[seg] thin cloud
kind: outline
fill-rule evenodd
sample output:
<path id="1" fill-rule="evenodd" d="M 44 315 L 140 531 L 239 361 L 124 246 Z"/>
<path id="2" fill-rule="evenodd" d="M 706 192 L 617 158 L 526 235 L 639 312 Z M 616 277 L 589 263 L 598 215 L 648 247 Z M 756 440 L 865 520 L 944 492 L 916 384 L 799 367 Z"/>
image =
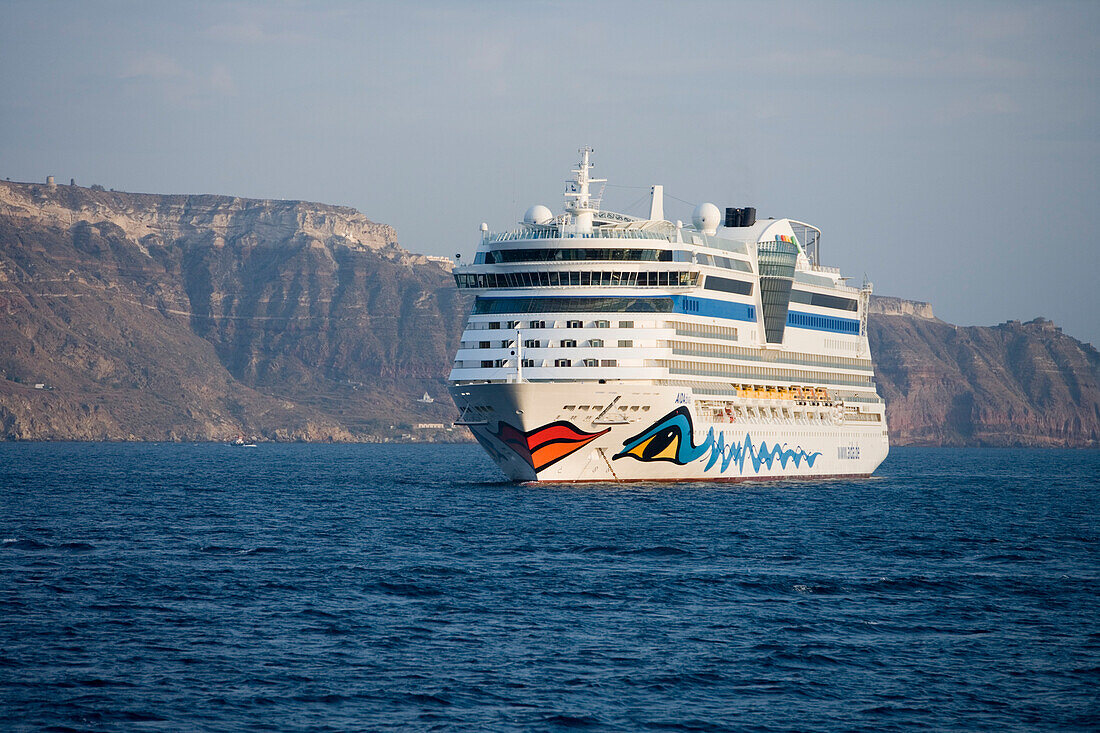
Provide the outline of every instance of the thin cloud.
<path id="1" fill-rule="evenodd" d="M 188 73 L 179 62 L 172 58 L 161 54 L 147 54 L 129 62 L 118 76 L 123 79 L 137 79 L 142 78 L 163 80 L 168 79 L 178 79 L 186 77 Z"/>
<path id="2" fill-rule="evenodd" d="M 238 44 L 298 44 L 310 40 L 308 36 L 298 32 L 281 30 L 275 31 L 269 30 L 254 22 L 246 21 L 244 22 L 225 22 L 216 24 L 209 27 L 202 32 L 202 36 L 207 39 L 218 42 Z"/>
<path id="3" fill-rule="evenodd" d="M 991 55 L 975 50 L 948 50 L 932 48 L 918 55 L 902 57 L 832 48 L 802 50 L 794 49 L 769 51 L 749 59 L 748 64 L 763 74 L 826 77 L 834 79 L 855 78 L 905 79 L 910 80 L 941 78 L 956 80 L 963 78 L 982 79 L 1017 79 L 1026 74 L 1028 68 L 1019 61 L 1002 56 Z"/>
<path id="4" fill-rule="evenodd" d="M 117 76 L 121 79 L 134 84 L 144 85 L 157 91 L 167 103 L 188 108 L 199 107 L 218 98 L 237 95 L 237 85 L 231 73 L 225 66 L 217 65 L 208 70 L 194 70 L 188 68 L 174 58 L 161 54 L 145 54 L 128 62 Z"/>
<path id="5" fill-rule="evenodd" d="M 1011 115 L 1019 112 L 1020 106 L 1011 95 L 1001 92 L 996 92 L 977 95 L 960 99 L 942 105 L 934 112 L 934 120 L 942 125 L 976 117 Z"/>
<path id="6" fill-rule="evenodd" d="M 958 23 L 971 37 L 985 41 L 1013 40 L 1025 37 L 1037 24 L 1037 16 L 1043 12 L 1042 7 L 1037 5 L 1033 7 L 1022 7 L 984 8 L 979 12 L 964 6 L 959 9 Z"/>
<path id="7" fill-rule="evenodd" d="M 211 90 L 223 96 L 234 96 L 237 92 L 237 87 L 234 79 L 227 68 L 218 64 L 211 71 L 208 79 L 209 85 Z"/>

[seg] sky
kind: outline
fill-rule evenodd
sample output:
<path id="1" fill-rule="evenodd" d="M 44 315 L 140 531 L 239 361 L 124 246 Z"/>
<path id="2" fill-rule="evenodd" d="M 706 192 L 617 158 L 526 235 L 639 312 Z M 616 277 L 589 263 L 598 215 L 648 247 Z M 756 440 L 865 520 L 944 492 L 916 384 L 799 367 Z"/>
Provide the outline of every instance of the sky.
<path id="1" fill-rule="evenodd" d="M 1091 217 L 1100 201 L 1100 2 L 495 2 L 69 2 L 0 0 L 0 177 L 36 181 L 53 174 L 59 181 L 150 193 L 206 193 L 307 200 L 351 206 L 397 230 L 400 244 L 416 253 L 471 256 L 483 221 L 493 230 L 511 229 L 532 203 L 561 210 L 563 185 L 582 145 L 594 147 L 595 174 L 609 179 L 603 207 L 645 215 L 649 185 L 665 185 L 667 218 L 689 221 L 695 203 L 756 207 L 759 215 L 799 219 L 822 228 L 822 264 L 839 267 L 858 284 L 867 276 L 879 294 L 930 301 L 938 317 L 964 326 L 1046 316 L 1076 337 L 1100 346 L 1100 251 Z"/>

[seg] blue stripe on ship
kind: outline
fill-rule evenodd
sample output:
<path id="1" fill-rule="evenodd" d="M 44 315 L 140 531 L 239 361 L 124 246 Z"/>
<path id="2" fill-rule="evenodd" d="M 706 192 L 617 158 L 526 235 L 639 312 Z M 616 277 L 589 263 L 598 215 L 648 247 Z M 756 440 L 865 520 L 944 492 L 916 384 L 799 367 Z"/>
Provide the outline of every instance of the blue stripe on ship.
<path id="1" fill-rule="evenodd" d="M 756 321 L 755 306 L 737 302 L 721 301 L 689 296 L 675 295 L 671 298 L 673 302 L 673 311 L 677 313 L 746 321 Z"/>
<path id="2" fill-rule="evenodd" d="M 860 331 L 858 320 L 789 311 L 786 326 L 836 333 L 858 335 Z"/>

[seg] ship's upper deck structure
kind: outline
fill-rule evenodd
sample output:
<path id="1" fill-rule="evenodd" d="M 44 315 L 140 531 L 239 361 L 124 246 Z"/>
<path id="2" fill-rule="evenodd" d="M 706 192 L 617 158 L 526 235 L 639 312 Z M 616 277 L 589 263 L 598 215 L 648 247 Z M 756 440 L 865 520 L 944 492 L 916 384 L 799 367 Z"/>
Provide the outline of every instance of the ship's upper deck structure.
<path id="1" fill-rule="evenodd" d="M 484 225 L 473 263 L 454 268 L 457 286 L 476 291 L 477 297 L 450 375 L 454 383 L 615 381 L 692 387 L 696 394 L 730 399 L 755 387 L 791 386 L 825 388 L 856 401 L 878 402 L 866 334 L 866 308 L 871 286 L 850 287 L 837 269 L 819 265 L 821 231 L 806 223 L 787 218 L 757 220 L 754 208 L 727 208 L 724 217 L 715 204 L 698 205 L 690 225 L 664 219 L 662 186 L 653 186 L 649 217 L 641 218 L 602 210 L 590 186 L 603 180 L 590 178 L 590 148 L 582 148 L 580 162 L 567 184 L 565 209 L 556 216 L 545 206 L 530 207 L 518 229 L 494 234 Z"/>

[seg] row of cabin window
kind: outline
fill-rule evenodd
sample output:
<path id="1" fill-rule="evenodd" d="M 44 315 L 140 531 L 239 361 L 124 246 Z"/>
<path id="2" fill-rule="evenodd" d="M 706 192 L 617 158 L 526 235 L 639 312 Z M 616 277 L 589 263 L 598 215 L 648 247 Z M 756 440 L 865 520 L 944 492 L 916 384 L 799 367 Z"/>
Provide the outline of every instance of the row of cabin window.
<path id="1" fill-rule="evenodd" d="M 698 273 L 686 271 L 624 272 L 600 271 L 596 272 L 586 271 L 536 271 L 531 272 L 482 273 L 478 274 L 454 273 L 456 283 L 459 288 L 491 288 L 592 286 L 661 287 L 695 286 L 698 281 Z"/>
<path id="2" fill-rule="evenodd" d="M 703 265 L 709 265 L 751 273 L 752 269 L 749 263 L 741 260 L 703 253 L 695 253 L 685 250 L 578 248 L 568 249 L 529 248 L 525 249 L 496 250 L 476 253 L 474 264 L 505 264 L 525 262 L 566 261 L 636 261 L 647 262 L 660 261 L 693 262 Z"/>
<path id="3" fill-rule="evenodd" d="M 618 362 L 614 359 L 588 359 L 580 360 L 574 365 L 571 359 L 555 359 L 553 365 L 556 367 L 569 367 L 573 366 L 586 367 L 618 367 Z M 481 361 L 481 368 L 502 368 L 508 365 L 504 359 L 498 359 L 496 360 L 485 360 Z M 534 359 L 522 359 L 522 368 L 533 368 L 537 366 L 544 366 L 544 364 L 536 364 Z"/>
<path id="4" fill-rule="evenodd" d="M 858 302 L 854 299 L 828 295 L 820 293 L 805 291 L 795 289 L 791 291 L 790 302 L 795 303 L 802 303 L 820 307 L 832 308 L 849 311 L 858 311 Z"/>
<path id="5" fill-rule="evenodd" d="M 524 339 L 524 349 L 531 349 L 552 348 L 554 344 L 550 341 L 543 341 L 539 339 Z M 505 349 L 509 347 L 507 341 L 500 341 L 500 347 L 493 346 L 493 341 L 477 341 L 477 349 Z M 558 345 L 564 349 L 576 349 L 576 339 L 563 339 Z M 589 339 L 587 346 L 594 349 L 602 349 L 604 345 L 604 339 Z M 618 349 L 628 349 L 635 346 L 631 339 L 618 339 Z"/>
<path id="6" fill-rule="evenodd" d="M 523 321 L 508 321 L 506 327 L 509 329 L 518 329 L 525 328 L 536 329 L 555 328 L 559 327 L 556 322 L 551 322 L 547 327 L 547 321 L 541 320 L 532 320 L 525 326 Z M 564 322 L 566 328 L 585 328 L 584 321 L 580 320 L 569 320 Z M 607 320 L 597 320 L 592 322 L 592 327 L 597 328 L 611 328 L 611 322 Z M 617 321 L 618 328 L 634 328 L 634 321 Z M 493 330 L 501 329 L 505 324 L 502 322 L 488 322 L 488 329 Z"/>
<path id="7" fill-rule="evenodd" d="M 789 325 L 816 328 L 824 328 L 843 333 L 859 335 L 859 323 L 852 320 L 790 312 L 786 321 Z"/>
<path id="8" fill-rule="evenodd" d="M 725 358 L 742 357 L 757 360 L 762 359 L 760 350 L 745 347 L 694 343 L 676 340 L 657 343 L 672 349 L 674 354 L 682 353 L 686 355 Z M 836 366 L 846 368 L 863 369 L 872 370 L 872 363 L 870 359 L 843 357 L 821 354 L 808 355 L 800 357 L 790 357 L 780 354 L 765 352 L 763 359 L 771 362 L 815 366 Z M 687 334 L 707 337 L 707 332 Z M 682 331 L 677 328 L 677 335 Z"/>
<path id="9" fill-rule="evenodd" d="M 475 301 L 473 313 L 477 315 L 496 315 L 507 316 L 518 313 L 526 315 L 575 313 L 579 314 L 598 313 L 672 313 L 674 304 L 671 297 L 652 297 L 642 296 L 620 297 L 555 296 L 547 297 L 492 297 L 478 296 Z"/>
<path id="10" fill-rule="evenodd" d="M 552 348 L 552 342 L 535 339 L 528 339 L 523 342 L 524 348 Z M 578 344 L 577 340 L 569 339 L 561 340 L 559 346 L 565 348 L 575 348 Z M 593 348 L 601 348 L 605 346 L 604 340 L 600 339 L 592 339 L 587 342 L 587 346 Z M 633 347 L 633 340 L 621 339 L 617 341 L 618 348 L 629 348 Z M 490 341 L 478 341 L 478 349 L 486 349 L 495 348 Z M 506 348 L 509 343 L 501 341 L 500 348 Z"/>
<path id="11" fill-rule="evenodd" d="M 521 249 L 493 250 L 486 252 L 480 252 L 475 255 L 475 264 L 505 264 L 523 262 L 567 261 L 636 261 L 649 262 L 674 260 L 672 250 L 663 249 L 613 248 L 525 248 Z M 688 258 L 676 261 L 690 261 L 690 253 L 684 251 Z"/>
<path id="12" fill-rule="evenodd" d="M 765 367 L 757 367 L 745 365 L 714 363 L 701 363 L 676 360 L 657 359 L 652 365 L 667 368 L 670 374 L 679 374 L 750 379 L 761 378 L 803 383 L 836 384 L 859 386 L 874 386 L 873 376 L 868 375 L 851 375 L 832 372 L 825 372 L 796 369 Z"/>

